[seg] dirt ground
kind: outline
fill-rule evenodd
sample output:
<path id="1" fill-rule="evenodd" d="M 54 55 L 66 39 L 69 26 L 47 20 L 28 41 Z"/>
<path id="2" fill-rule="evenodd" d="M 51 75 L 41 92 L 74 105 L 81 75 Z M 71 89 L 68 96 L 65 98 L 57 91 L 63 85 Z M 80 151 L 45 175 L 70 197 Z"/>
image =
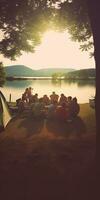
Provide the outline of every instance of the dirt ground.
<path id="1" fill-rule="evenodd" d="M 95 195 L 96 191 L 96 186 L 95 153 L 96 149 L 95 122 L 92 122 L 92 128 L 89 128 L 91 120 L 91 118 L 87 124 L 87 122 L 90 117 L 91 108 L 86 104 L 81 107 L 81 111 L 79 116 L 71 122 L 62 123 L 57 121 L 44 119 L 36 120 L 31 117 L 30 113 L 25 112 L 13 118 L 6 128 L 4 132 L 0 133 L 0 199 L 3 200 L 55 200 L 70 200 L 74 199 L 87 200 L 96 199 Z M 84 109 L 88 110 L 88 114 L 84 112 L 83 113 Z M 92 114 L 94 118 L 94 111 L 92 111 Z"/>

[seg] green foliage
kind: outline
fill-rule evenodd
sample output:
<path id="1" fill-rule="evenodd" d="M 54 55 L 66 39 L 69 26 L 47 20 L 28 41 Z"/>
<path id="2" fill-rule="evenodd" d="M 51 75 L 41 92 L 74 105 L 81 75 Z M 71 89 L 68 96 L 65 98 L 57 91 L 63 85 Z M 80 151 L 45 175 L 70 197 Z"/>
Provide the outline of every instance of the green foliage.
<path id="1" fill-rule="evenodd" d="M 3 34 L 3 38 L 1 42 L 0 43 L 0 51 L 4 56 L 12 59 L 13 60 L 17 57 L 15 56 L 20 56 L 22 53 L 22 51 L 30 52 L 34 52 L 34 50 L 35 46 L 39 44 L 41 41 L 41 36 L 44 31 L 49 27 L 52 20 L 53 14 L 53 9 L 51 9 L 49 4 L 47 0 L 20 0 L 13 0 L 15 1 L 9 0 L 2 1 L 0 3 L 0 29 L 2 30 Z"/>
<path id="2" fill-rule="evenodd" d="M 93 43 L 92 38 L 92 34 L 89 20 L 87 7 L 86 0 L 82 1 L 83 0 L 68 0 L 64 1 L 58 0 L 17 0 L 11 1 L 13 0 L 3 0 L 1 1 L 0 2 L 0 28 L 3 34 L 3 38 L 0 42 L 0 51 L 4 56 L 13 59 L 11 60 L 15 60 L 16 56 L 20 56 L 21 55 L 23 51 L 30 52 L 34 52 L 35 48 L 41 41 L 41 37 L 44 32 L 49 29 L 53 29 L 62 31 L 63 30 L 68 29 L 68 30 L 71 35 L 72 39 L 80 42 L 84 42 L 84 44 L 81 44 L 81 49 L 84 50 L 89 50 L 91 47 Z"/>
<path id="3" fill-rule="evenodd" d="M 91 29 L 89 20 L 87 7 L 86 0 L 82 1 L 83 0 L 72 0 L 70 4 L 69 1 L 65 1 L 65 2 L 60 4 L 59 15 L 62 18 L 60 19 L 66 21 L 66 24 L 69 31 L 70 34 L 71 32 L 72 38 L 72 39 L 77 40 L 80 42 L 82 41 L 83 42 L 87 40 L 91 37 L 92 33 L 91 34 Z"/>
<path id="4" fill-rule="evenodd" d="M 0 62 L 0 86 L 2 86 L 5 82 L 5 73 L 2 62 Z"/>
<path id="5" fill-rule="evenodd" d="M 96 75 L 95 69 L 84 69 L 80 70 L 75 70 L 77 71 L 67 73 L 65 76 L 66 79 L 93 79 L 97 76 Z"/>
<path id="6" fill-rule="evenodd" d="M 61 79 L 59 78 L 63 77 L 64 74 L 60 72 L 52 74 L 52 79 L 54 80 Z"/>
<path id="7" fill-rule="evenodd" d="M 67 0 L 62 3 L 59 3 L 59 8 L 58 13 L 56 17 L 56 22 L 59 28 L 59 29 L 63 30 L 67 29 L 70 35 L 72 40 L 80 42 L 81 44 L 80 48 L 83 50 L 87 51 L 93 48 L 93 41 L 92 34 L 89 17 L 88 15 L 87 2 L 86 0 L 82 1 L 83 0 L 75 0 L 69 1 Z"/>

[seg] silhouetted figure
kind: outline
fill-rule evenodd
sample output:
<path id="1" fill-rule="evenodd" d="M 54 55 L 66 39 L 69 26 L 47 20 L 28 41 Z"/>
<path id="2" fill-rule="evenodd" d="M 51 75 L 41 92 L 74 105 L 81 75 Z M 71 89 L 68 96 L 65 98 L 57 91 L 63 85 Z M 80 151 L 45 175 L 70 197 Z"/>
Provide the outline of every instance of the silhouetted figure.
<path id="1" fill-rule="evenodd" d="M 41 99 L 40 97 L 39 101 L 36 102 L 31 105 L 31 109 L 32 115 L 36 118 L 44 117 L 45 113 L 44 105 L 42 97 Z"/>
<path id="2" fill-rule="evenodd" d="M 28 100 L 30 104 L 32 101 L 32 95 L 33 97 L 32 92 L 33 89 L 30 87 L 29 86 L 27 94 L 28 96 Z"/>
<path id="3" fill-rule="evenodd" d="M 67 97 L 62 93 L 59 100 L 59 104 L 62 105 L 63 103 L 67 103 Z"/>
<path id="4" fill-rule="evenodd" d="M 53 101 L 53 103 L 51 103 L 48 107 L 47 118 L 50 119 L 54 119 L 55 117 L 56 110 L 57 106 L 57 101 Z"/>
<path id="5" fill-rule="evenodd" d="M 68 95 L 67 100 L 68 105 L 70 105 L 72 102 L 72 98 L 73 97 L 69 96 Z"/>
<path id="6" fill-rule="evenodd" d="M 24 93 L 22 95 L 22 101 L 28 102 L 28 88 L 26 88 Z"/>
<path id="7" fill-rule="evenodd" d="M 54 101 L 58 102 L 59 95 L 58 95 L 54 92 L 53 91 L 51 95 L 50 96 L 50 100 L 52 104 Z"/>
<path id="8" fill-rule="evenodd" d="M 56 113 L 56 119 L 60 120 L 61 121 L 67 121 L 68 117 L 68 113 L 66 105 L 66 103 L 62 103 L 62 105 L 57 108 Z"/>
<path id="9" fill-rule="evenodd" d="M 71 113 L 71 117 L 76 117 L 78 114 L 80 110 L 80 107 L 78 103 L 77 102 L 77 98 L 75 96 L 72 101 L 71 108 L 70 113 L 71 111 L 70 115 Z"/>
<path id="10" fill-rule="evenodd" d="M 16 106 L 18 106 L 21 100 L 21 98 L 20 98 L 16 100 Z"/>
<path id="11" fill-rule="evenodd" d="M 25 107 L 25 102 L 20 98 L 16 100 L 16 104 L 18 107 L 18 112 L 20 112 L 24 111 Z"/>
<path id="12" fill-rule="evenodd" d="M 72 110 L 72 98 L 73 97 L 69 96 L 67 98 L 67 106 L 68 114 L 68 118 L 72 117 L 71 116 Z"/>
<path id="13" fill-rule="evenodd" d="M 39 98 L 38 100 L 38 96 L 37 92 L 34 96 L 33 94 L 31 98 L 31 103 L 34 103 L 38 102 Z"/>
<path id="14" fill-rule="evenodd" d="M 50 103 L 50 100 L 48 96 L 46 95 L 44 95 L 43 98 L 43 102 L 46 106 L 47 105 Z"/>
<path id="15" fill-rule="evenodd" d="M 25 110 L 25 102 L 21 100 L 19 103 L 18 107 L 18 111 L 21 112 Z"/>

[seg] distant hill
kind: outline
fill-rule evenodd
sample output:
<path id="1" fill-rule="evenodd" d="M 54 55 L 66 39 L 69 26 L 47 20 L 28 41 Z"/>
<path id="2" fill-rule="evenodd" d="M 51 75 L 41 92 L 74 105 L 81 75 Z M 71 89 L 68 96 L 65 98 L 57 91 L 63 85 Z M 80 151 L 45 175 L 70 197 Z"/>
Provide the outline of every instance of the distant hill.
<path id="1" fill-rule="evenodd" d="M 74 71 L 74 69 L 68 68 L 49 68 L 45 69 L 35 70 L 35 75 L 42 77 L 51 77 L 52 75 L 52 74 L 60 72 L 60 73 L 64 73 L 64 74 L 69 72 Z"/>
<path id="2" fill-rule="evenodd" d="M 34 76 L 34 70 L 33 70 L 30 68 L 23 65 L 15 65 L 13 66 L 7 66 L 3 69 L 5 69 L 6 77 L 11 77 L 16 76 L 20 77 L 23 76 L 27 77 L 30 76 L 28 77 Z"/>
<path id="3" fill-rule="evenodd" d="M 33 70 L 30 68 L 26 66 L 22 65 L 15 65 L 11 66 L 7 66 L 3 69 L 5 69 L 6 77 L 11 77 L 15 76 L 20 77 L 51 77 L 52 75 L 53 74 L 59 72 L 63 73 L 67 73 L 73 71 L 74 71 L 74 69 L 66 68 L 49 68 L 45 69 Z"/>
<path id="4" fill-rule="evenodd" d="M 96 77 L 96 72 L 94 68 L 89 68 L 91 69 L 84 69 L 78 70 L 71 72 L 70 72 L 66 74 L 65 73 L 65 78 L 68 79 L 89 79 L 90 78 L 91 79 Z"/>

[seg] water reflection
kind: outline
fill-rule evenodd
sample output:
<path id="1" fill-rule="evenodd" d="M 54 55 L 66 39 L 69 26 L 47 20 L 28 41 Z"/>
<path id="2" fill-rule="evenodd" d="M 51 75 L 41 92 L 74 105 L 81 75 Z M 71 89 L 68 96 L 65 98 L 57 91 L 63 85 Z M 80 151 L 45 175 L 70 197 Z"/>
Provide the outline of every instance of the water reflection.
<path id="1" fill-rule="evenodd" d="M 45 94 L 46 94 L 49 96 L 54 90 L 59 96 L 62 92 L 63 93 L 67 96 L 77 97 L 80 103 L 90 102 L 89 101 L 89 99 L 90 97 L 95 95 L 95 81 L 93 80 L 85 81 L 87 80 L 80 80 L 76 81 L 68 80 L 69 81 L 63 80 L 56 80 L 58 81 L 50 80 L 17 80 L 13 81 L 6 81 L 5 85 L 1 89 L 1 90 L 4 94 L 7 100 L 9 100 L 9 96 L 11 93 L 12 99 L 12 101 L 14 101 L 22 96 L 23 92 L 24 92 L 25 88 L 30 87 L 34 88 L 33 89 L 33 94 L 36 93 L 38 93 L 38 96 L 41 97 Z"/>
<path id="2" fill-rule="evenodd" d="M 75 84 L 76 84 L 80 87 L 88 86 L 93 87 L 94 86 L 95 88 L 95 80 L 64 80 L 64 82 L 70 85 L 74 83 Z"/>
<path id="3" fill-rule="evenodd" d="M 21 81 L 17 80 L 13 80 L 15 81 L 6 81 L 4 85 L 4 87 L 10 88 L 8 87 L 12 88 L 10 87 L 15 88 L 24 88 L 29 87 L 30 84 L 31 86 L 33 81 L 31 80 L 26 80 L 28 81 L 24 80 L 19 80 Z"/>
<path id="4" fill-rule="evenodd" d="M 61 87 L 62 81 L 63 80 L 54 80 L 52 79 L 51 81 L 53 86 L 54 84 L 55 88 L 57 86 Z"/>

